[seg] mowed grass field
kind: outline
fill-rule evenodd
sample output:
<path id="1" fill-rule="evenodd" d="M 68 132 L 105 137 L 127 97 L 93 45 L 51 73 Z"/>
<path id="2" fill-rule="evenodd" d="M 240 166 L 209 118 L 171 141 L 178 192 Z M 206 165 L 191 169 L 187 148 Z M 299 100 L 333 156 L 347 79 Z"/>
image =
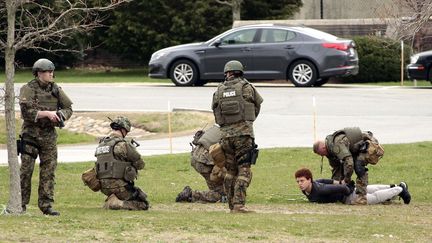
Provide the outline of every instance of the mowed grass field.
<path id="1" fill-rule="evenodd" d="M 57 70 L 55 72 L 56 77 L 54 81 L 61 84 L 64 83 L 137 83 L 165 83 L 174 85 L 170 79 L 153 79 L 149 78 L 147 68 L 124 69 L 114 68 L 109 70 L 103 69 L 79 69 Z M 15 82 L 20 83 L 25 83 L 33 79 L 31 72 L 31 70 L 17 70 L 15 77 Z M 401 82 L 393 82 L 360 83 L 353 83 L 359 85 L 395 86 L 401 86 Z M 416 85 L 422 87 L 431 87 L 431 82 L 423 80 L 418 80 Z M 409 87 L 414 86 L 414 82 L 410 80 L 404 80 L 403 86 Z M 260 81 L 265 83 L 276 82 L 285 83 L 284 79 L 276 81 Z M 4 71 L 0 71 L 0 76 L 4 76 Z M 337 81 L 337 83 L 345 83 L 342 81 Z M 291 83 L 288 80 L 287 83 Z"/>
<path id="2" fill-rule="evenodd" d="M 79 69 L 59 70 L 55 70 L 55 82 L 60 83 L 109 83 L 136 82 L 140 82 L 169 83 L 173 83 L 168 79 L 152 79 L 148 77 L 147 69 L 143 68 L 139 69 L 119 69 L 110 69 L 109 71 L 100 69 L 93 70 L 89 69 Z M 34 78 L 30 70 L 17 70 L 15 77 L 15 82 L 20 83 L 25 83 L 29 81 Z M 0 71 L 0 76 L 4 76 L 4 71 Z"/>
<path id="3" fill-rule="evenodd" d="M 320 157 L 313 154 L 310 148 L 278 148 L 261 150 L 257 164 L 253 168 L 253 179 L 248 191 L 247 206 L 257 212 L 252 214 L 230 214 L 227 205 L 221 203 L 213 204 L 200 204 L 174 203 L 175 198 L 185 185 L 189 185 L 194 189 L 206 189 L 205 182 L 190 166 L 189 154 L 144 157 L 147 166 L 140 174 L 136 184 L 147 192 L 152 208 L 148 211 L 113 211 L 101 209 L 105 198 L 100 192 L 95 193 L 81 183 L 81 172 L 93 166 L 93 162 L 62 164 L 58 165 L 56 183 L 55 208 L 61 212 L 61 217 L 43 216 L 37 207 L 38 168 L 34 171 L 33 186 L 33 193 L 27 213 L 19 216 L 0 215 L 0 242 L 432 242 L 431 226 L 432 222 L 432 173 L 431 155 L 432 141 L 400 145 L 384 145 L 385 155 L 378 165 L 369 167 L 369 184 L 383 184 L 407 182 L 412 196 L 412 204 L 406 205 L 397 200 L 389 205 L 351 206 L 340 204 L 329 204 L 325 205 L 308 203 L 297 188 L 293 175 L 296 170 L 304 166 L 310 168 L 314 173 L 315 178 L 330 177 L 328 163 L 324 162 L 324 171 L 320 175 Z M 0 167 L 0 204 L 6 204 L 8 200 L 8 167 Z"/>

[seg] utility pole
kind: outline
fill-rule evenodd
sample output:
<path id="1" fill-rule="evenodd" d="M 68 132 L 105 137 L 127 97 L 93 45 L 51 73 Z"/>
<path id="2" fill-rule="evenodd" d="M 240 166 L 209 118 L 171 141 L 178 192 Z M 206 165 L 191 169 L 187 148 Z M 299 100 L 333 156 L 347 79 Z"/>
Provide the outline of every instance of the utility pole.
<path id="1" fill-rule="evenodd" d="M 320 0 L 320 19 L 324 19 L 323 6 L 323 0 Z"/>

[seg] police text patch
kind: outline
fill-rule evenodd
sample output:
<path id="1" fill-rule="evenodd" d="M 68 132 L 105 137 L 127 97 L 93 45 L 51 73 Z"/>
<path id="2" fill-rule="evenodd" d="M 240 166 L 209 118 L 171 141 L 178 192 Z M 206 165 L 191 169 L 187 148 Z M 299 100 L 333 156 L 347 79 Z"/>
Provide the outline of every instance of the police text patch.
<path id="1" fill-rule="evenodd" d="M 235 90 L 233 91 L 223 92 L 223 97 L 232 97 L 236 96 L 236 91 Z"/>

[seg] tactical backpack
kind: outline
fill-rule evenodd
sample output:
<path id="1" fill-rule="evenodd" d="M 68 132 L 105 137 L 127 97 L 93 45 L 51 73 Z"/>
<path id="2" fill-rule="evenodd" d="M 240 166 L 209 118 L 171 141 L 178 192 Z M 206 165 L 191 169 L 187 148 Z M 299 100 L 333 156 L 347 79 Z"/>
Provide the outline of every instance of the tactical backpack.
<path id="1" fill-rule="evenodd" d="M 365 160 L 368 164 L 372 164 L 373 165 L 377 164 L 379 160 L 383 157 L 384 153 L 384 151 L 383 147 L 379 144 L 378 140 L 374 137 L 372 133 L 368 131 L 366 134 L 365 144 L 362 148 L 362 152 L 365 152 L 366 154 Z"/>

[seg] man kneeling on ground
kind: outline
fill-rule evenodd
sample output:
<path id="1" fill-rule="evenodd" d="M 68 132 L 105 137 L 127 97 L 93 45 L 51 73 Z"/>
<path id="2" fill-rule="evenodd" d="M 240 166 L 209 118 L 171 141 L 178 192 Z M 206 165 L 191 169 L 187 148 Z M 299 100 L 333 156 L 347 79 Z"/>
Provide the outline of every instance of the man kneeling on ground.
<path id="1" fill-rule="evenodd" d="M 131 129 L 131 124 L 128 118 L 119 116 L 111 122 L 110 126 L 112 130 L 110 134 L 101 140 L 96 150 L 95 155 L 97 159 L 96 166 L 97 179 L 100 179 L 101 192 L 108 196 L 105 203 L 104 208 L 109 209 L 144 210 L 148 210 L 149 206 L 147 199 L 147 195 L 139 188 L 134 185 L 134 181 L 137 177 L 137 170 L 143 169 L 145 164 L 136 148 L 130 141 L 124 138 Z"/>
<path id="2" fill-rule="evenodd" d="M 176 202 L 194 202 L 207 203 L 226 202 L 226 194 L 224 193 L 223 182 L 226 172 L 223 164 L 224 160 L 215 163 L 209 152 L 209 148 L 214 148 L 221 138 L 221 134 L 219 126 L 215 125 L 205 131 L 201 130 L 197 131 L 192 142 L 191 165 L 205 180 L 209 190 L 205 191 L 192 190 L 189 186 L 184 187 L 183 191 L 179 193 L 176 198 Z"/>

